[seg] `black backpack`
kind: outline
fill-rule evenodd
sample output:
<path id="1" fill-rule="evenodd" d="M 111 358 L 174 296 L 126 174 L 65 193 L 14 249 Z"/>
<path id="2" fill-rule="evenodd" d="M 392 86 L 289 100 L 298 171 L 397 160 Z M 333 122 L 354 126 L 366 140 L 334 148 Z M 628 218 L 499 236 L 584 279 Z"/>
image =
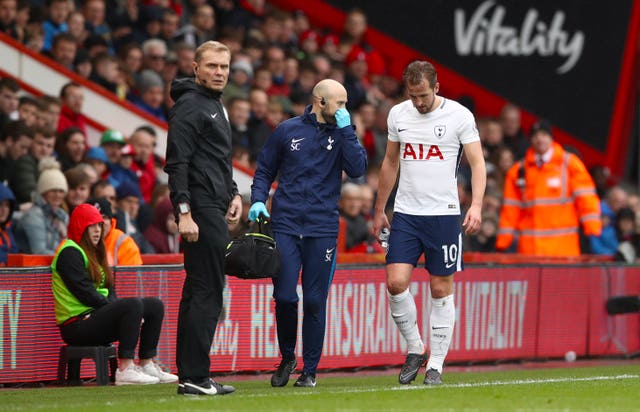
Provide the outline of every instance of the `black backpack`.
<path id="1" fill-rule="evenodd" d="M 261 216 L 254 222 L 252 222 L 248 232 L 242 236 L 232 239 L 228 245 L 225 256 L 225 274 L 244 279 L 277 278 L 279 274 L 281 262 L 279 253 L 271 231 L 270 221 Z"/>

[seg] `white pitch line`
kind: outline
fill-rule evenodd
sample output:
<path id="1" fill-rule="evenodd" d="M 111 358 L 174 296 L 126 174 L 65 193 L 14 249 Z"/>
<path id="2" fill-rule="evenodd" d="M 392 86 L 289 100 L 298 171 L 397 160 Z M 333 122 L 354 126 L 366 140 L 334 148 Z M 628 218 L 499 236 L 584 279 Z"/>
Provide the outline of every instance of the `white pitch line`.
<path id="1" fill-rule="evenodd" d="M 627 379 L 639 379 L 640 375 L 630 374 L 622 374 L 624 375 L 606 376 L 597 376 L 578 378 L 567 377 L 563 378 L 533 379 L 506 381 L 484 381 L 486 382 L 444 384 L 435 386 L 431 385 L 396 385 L 384 388 L 377 387 L 375 388 L 351 388 L 328 390 L 322 390 L 322 394 L 329 394 L 333 393 L 338 394 L 390 391 L 423 390 L 428 390 L 438 388 L 466 388 L 517 385 L 525 385 L 555 383 L 589 381 L 603 381 Z M 260 394 L 248 394 L 246 395 L 239 393 L 234 394 L 237 396 L 253 398 L 263 397 L 286 396 L 304 396 L 318 393 L 313 389 L 307 389 L 294 392 L 278 393 L 276 391 Z"/>

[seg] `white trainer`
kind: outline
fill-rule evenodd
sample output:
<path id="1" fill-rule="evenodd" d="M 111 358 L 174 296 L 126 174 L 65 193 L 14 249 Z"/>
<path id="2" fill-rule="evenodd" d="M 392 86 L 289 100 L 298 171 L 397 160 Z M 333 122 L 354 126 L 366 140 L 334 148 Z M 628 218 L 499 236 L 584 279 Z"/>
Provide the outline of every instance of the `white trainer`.
<path id="1" fill-rule="evenodd" d="M 115 377 L 115 385 L 136 385 L 155 384 L 160 382 L 159 378 L 145 374 L 136 365 L 132 365 L 123 370 L 117 369 Z"/>
<path id="2" fill-rule="evenodd" d="M 145 365 L 140 367 L 141 372 L 147 375 L 158 378 L 160 383 L 173 383 L 178 381 L 178 376 L 164 371 L 155 362 L 151 361 Z"/>

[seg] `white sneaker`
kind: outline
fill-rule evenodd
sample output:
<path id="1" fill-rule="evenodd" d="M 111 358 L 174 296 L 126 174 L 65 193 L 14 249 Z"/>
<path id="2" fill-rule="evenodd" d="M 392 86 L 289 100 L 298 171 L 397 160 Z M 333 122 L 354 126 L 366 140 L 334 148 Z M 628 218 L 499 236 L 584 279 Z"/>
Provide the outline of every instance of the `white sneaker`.
<path id="1" fill-rule="evenodd" d="M 127 368 L 123 370 L 117 369 L 115 377 L 115 385 L 134 385 L 155 384 L 160 382 L 159 378 L 145 374 L 139 368 L 134 365 L 132 365 Z"/>
<path id="2" fill-rule="evenodd" d="M 172 383 L 178 381 L 178 376 L 164 371 L 154 362 L 152 361 L 143 366 L 140 367 L 140 371 L 147 375 L 158 378 L 160 383 Z"/>

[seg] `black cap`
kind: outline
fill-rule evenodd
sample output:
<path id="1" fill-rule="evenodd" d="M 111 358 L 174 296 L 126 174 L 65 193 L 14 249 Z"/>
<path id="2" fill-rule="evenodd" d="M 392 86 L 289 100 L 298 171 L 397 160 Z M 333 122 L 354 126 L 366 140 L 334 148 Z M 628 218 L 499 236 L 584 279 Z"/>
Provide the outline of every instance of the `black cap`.
<path id="1" fill-rule="evenodd" d="M 541 119 L 537 122 L 531 127 L 530 136 L 532 136 L 538 132 L 541 131 L 553 136 L 551 123 L 547 120 L 545 119 Z"/>
<path id="2" fill-rule="evenodd" d="M 113 214 L 110 201 L 103 197 L 99 198 L 92 198 L 87 200 L 86 203 L 94 206 L 100 211 L 101 215 L 106 216 L 113 219 Z"/>

